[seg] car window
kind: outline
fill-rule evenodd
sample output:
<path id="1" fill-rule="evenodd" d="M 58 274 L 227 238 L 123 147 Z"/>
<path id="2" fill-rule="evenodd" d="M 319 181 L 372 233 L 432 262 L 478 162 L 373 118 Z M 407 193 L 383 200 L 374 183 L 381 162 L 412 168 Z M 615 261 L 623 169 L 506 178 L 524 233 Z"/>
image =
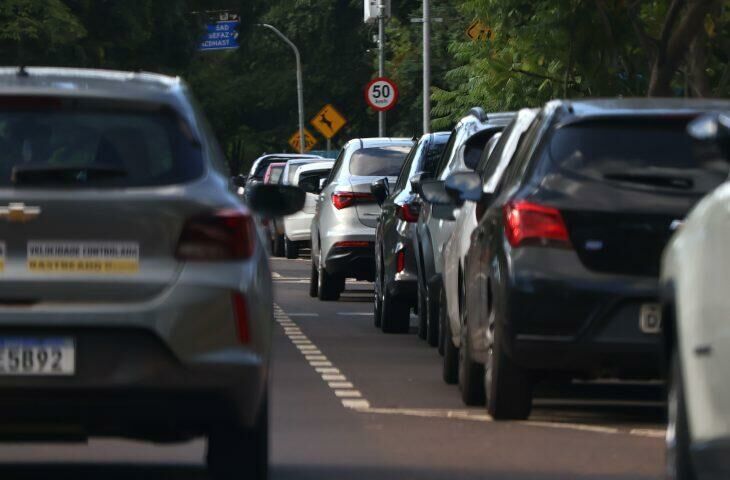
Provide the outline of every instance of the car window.
<path id="1" fill-rule="evenodd" d="M 419 165 L 417 161 L 420 157 L 424 148 L 427 148 L 429 141 L 423 140 L 414 145 L 405 160 L 393 191 L 394 194 L 403 190 L 408 183 L 411 176 L 416 173 L 412 171 Z"/>
<path id="2" fill-rule="evenodd" d="M 428 145 L 428 149 L 425 156 L 417 157 L 417 159 L 420 159 L 420 163 L 417 167 L 418 171 L 426 172 L 430 175 L 434 175 L 439 159 L 441 158 L 446 148 L 449 136 L 440 135 L 434 135 Z"/>
<path id="3" fill-rule="evenodd" d="M 331 170 L 329 169 L 324 169 L 322 170 L 317 170 L 307 171 L 300 174 L 298 179 L 297 184 L 298 185 L 303 181 L 308 179 L 315 178 L 318 185 L 320 180 L 326 178 L 329 174 Z"/>
<path id="4" fill-rule="evenodd" d="M 189 181 L 202 175 L 204 168 L 201 151 L 179 119 L 173 114 L 128 111 L 62 110 L 55 109 L 47 111 L 0 110 L 0 185 L 7 186 L 22 178 L 24 183 L 36 181 L 117 186 L 142 186 L 170 184 Z M 79 169 L 84 169 L 85 180 L 80 180 Z"/>
<path id="5" fill-rule="evenodd" d="M 545 123 L 545 117 L 544 112 L 540 112 L 535 121 L 531 124 L 529 129 L 525 132 L 524 137 L 511 162 L 504 172 L 502 180 L 497 187 L 496 192 L 500 192 L 507 188 L 519 179 L 523 168 L 531 157 L 544 130 Z"/>
<path id="6" fill-rule="evenodd" d="M 285 167 L 283 166 L 275 166 L 273 167 L 272 167 L 270 172 L 269 183 L 273 184 L 277 184 L 280 180 Z"/>
<path id="7" fill-rule="evenodd" d="M 454 155 L 454 150 L 457 145 L 457 136 L 459 139 L 464 135 L 460 135 L 462 130 L 457 128 L 453 130 L 445 147 L 439 159 L 434 172 L 434 176 L 435 178 L 439 177 L 441 173 L 445 168 L 449 161 Z"/>
<path id="8" fill-rule="evenodd" d="M 352 154 L 349 164 L 349 171 L 351 175 L 358 176 L 386 176 L 391 177 L 398 176 L 403 165 L 405 158 L 411 148 L 407 146 L 384 146 L 382 147 L 376 147 L 359 149 Z"/>
<path id="9" fill-rule="evenodd" d="M 336 159 L 332 169 L 329 174 L 323 186 L 323 188 L 330 184 L 334 179 L 339 172 L 342 166 L 346 154 L 348 149 L 348 145 L 345 145 L 340 151 Z"/>

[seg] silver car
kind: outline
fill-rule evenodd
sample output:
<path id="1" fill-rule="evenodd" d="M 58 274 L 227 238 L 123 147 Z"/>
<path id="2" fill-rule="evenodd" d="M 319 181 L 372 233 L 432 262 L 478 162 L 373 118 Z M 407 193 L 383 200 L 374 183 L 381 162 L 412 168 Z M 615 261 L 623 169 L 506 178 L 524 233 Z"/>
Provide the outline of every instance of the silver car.
<path id="1" fill-rule="evenodd" d="M 344 289 L 345 279 L 350 278 L 373 281 L 375 268 L 374 251 L 375 229 L 380 212 L 380 208 L 370 190 L 372 181 L 386 177 L 391 184 L 395 183 L 405 159 L 413 144 L 413 140 L 404 138 L 367 138 L 350 140 L 342 149 L 318 199 L 311 230 L 312 264 L 310 283 L 310 296 L 318 296 L 320 300 L 337 300 Z"/>
<path id="2" fill-rule="evenodd" d="M 3 415 L 2 439 L 17 439 L 32 433 L 33 439 L 76 440 L 92 436 L 120 436 L 158 441 L 172 441 L 208 436 L 208 463 L 215 479 L 248 473 L 256 479 L 267 478 L 267 397 L 273 316 L 270 273 L 261 234 L 256 230 L 250 211 L 231 190 L 225 161 L 214 137 L 185 84 L 178 78 L 143 73 L 47 68 L 1 68 L 0 73 L 0 321 L 0 399 Z M 303 203 L 303 192 L 280 186 L 258 186 L 249 191 L 252 206 L 269 206 L 268 214 L 289 214 Z M 278 191 L 292 194 L 271 201 Z"/>

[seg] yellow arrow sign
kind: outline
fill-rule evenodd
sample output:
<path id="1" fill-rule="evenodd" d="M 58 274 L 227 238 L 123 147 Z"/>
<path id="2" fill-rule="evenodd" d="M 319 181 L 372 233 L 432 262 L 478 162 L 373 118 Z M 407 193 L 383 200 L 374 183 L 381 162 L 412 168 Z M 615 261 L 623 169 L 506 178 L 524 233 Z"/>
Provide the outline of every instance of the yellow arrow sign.
<path id="1" fill-rule="evenodd" d="M 334 137 L 340 129 L 344 127 L 347 122 L 343 115 L 338 112 L 333 105 L 329 104 L 324 106 L 310 122 L 325 138 L 330 139 Z"/>
<path id="2" fill-rule="evenodd" d="M 306 129 L 304 129 L 305 141 L 305 152 L 310 152 L 317 142 L 317 139 Z M 300 146 L 300 138 L 299 131 L 297 131 L 289 138 L 288 142 L 294 151 L 299 152 Z"/>
<path id="3" fill-rule="evenodd" d="M 493 36 L 493 32 L 491 28 L 480 20 L 474 20 L 466 30 L 466 35 L 473 41 L 484 41 L 491 40 Z"/>

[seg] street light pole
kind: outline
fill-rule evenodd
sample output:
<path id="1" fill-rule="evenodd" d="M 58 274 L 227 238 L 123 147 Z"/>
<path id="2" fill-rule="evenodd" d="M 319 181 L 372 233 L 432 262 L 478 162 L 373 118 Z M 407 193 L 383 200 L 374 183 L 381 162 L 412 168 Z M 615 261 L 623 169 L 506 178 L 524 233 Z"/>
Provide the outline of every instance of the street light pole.
<path id="1" fill-rule="evenodd" d="M 278 36 L 294 50 L 296 61 L 297 88 L 298 102 L 299 131 L 300 143 L 300 153 L 305 153 L 304 118 L 303 82 L 303 79 L 300 52 L 294 43 L 289 40 L 285 35 L 274 26 L 267 24 L 256 24 L 260 27 L 266 28 L 272 31 Z"/>
<path id="2" fill-rule="evenodd" d="M 430 132 L 431 101 L 430 97 L 431 77 L 431 57 L 430 53 L 431 31 L 430 0 L 423 0 L 423 131 L 424 135 Z"/>
<path id="3" fill-rule="evenodd" d="M 383 0 L 380 0 L 378 7 L 378 36 L 379 58 L 379 77 L 384 77 L 385 75 L 385 5 Z M 379 137 L 386 137 L 386 114 L 384 111 L 380 111 L 378 115 L 379 123 Z"/>

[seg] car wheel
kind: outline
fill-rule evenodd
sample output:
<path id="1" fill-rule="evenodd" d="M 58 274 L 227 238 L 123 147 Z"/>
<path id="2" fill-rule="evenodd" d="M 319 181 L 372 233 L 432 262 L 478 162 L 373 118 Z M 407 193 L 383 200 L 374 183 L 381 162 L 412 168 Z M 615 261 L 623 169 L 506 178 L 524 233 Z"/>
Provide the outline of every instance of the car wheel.
<path id="1" fill-rule="evenodd" d="M 410 305 L 391 295 L 386 287 L 382 285 L 383 291 L 383 299 L 381 311 L 381 328 L 384 333 L 392 333 L 396 334 L 408 333 L 410 326 Z"/>
<path id="2" fill-rule="evenodd" d="M 245 477 L 258 480 L 266 480 L 268 476 L 268 403 L 265 398 L 255 426 L 250 429 L 228 425 L 222 426 L 209 434 L 206 459 L 209 472 L 213 480 L 231 480 Z"/>
<path id="3" fill-rule="evenodd" d="M 381 285 L 382 273 L 382 268 L 381 264 L 377 261 L 376 266 L 374 289 L 374 301 L 373 320 L 375 328 L 381 328 L 382 310 L 382 292 Z"/>
<path id="4" fill-rule="evenodd" d="M 671 359 L 668 399 L 668 424 L 666 436 L 666 458 L 667 478 L 671 480 L 693 480 L 697 478 L 691 461 L 689 432 L 684 395 L 684 389 L 680 362 L 676 350 Z"/>
<path id="5" fill-rule="evenodd" d="M 311 268 L 310 276 L 309 295 L 310 297 L 315 298 L 318 296 L 318 271 L 313 262 L 312 261 Z"/>
<path id="6" fill-rule="evenodd" d="M 287 259 L 294 259 L 298 258 L 299 250 L 298 244 L 292 241 L 285 237 L 284 238 L 284 245 L 285 255 Z"/>
<path id="7" fill-rule="evenodd" d="M 343 290 L 344 284 L 344 278 L 338 277 L 340 276 L 331 275 L 320 265 L 318 272 L 318 299 L 324 301 L 334 301 L 339 299 L 341 291 Z"/>
<path id="8" fill-rule="evenodd" d="M 461 394 L 462 400 L 466 405 L 471 406 L 484 405 L 485 401 L 484 378 L 484 366 L 481 364 L 472 360 L 471 355 L 471 342 L 467 323 L 462 321 L 461 342 L 461 347 L 459 350 L 458 373 L 458 381 Z"/>
<path id="9" fill-rule="evenodd" d="M 445 312 L 446 307 L 445 302 L 445 294 L 442 289 L 441 296 L 441 307 L 440 305 L 441 316 L 444 320 L 442 320 L 444 340 L 444 351 L 442 371 L 442 377 L 444 382 L 448 384 L 456 384 L 458 380 L 459 369 L 458 365 L 459 359 L 459 351 L 453 343 L 451 330 L 449 322 L 445 318 L 446 313 Z"/>
<path id="10" fill-rule="evenodd" d="M 488 350 L 486 363 L 484 369 L 484 380 L 487 411 L 496 421 L 505 419 L 520 420 L 528 418 L 532 408 L 532 397 L 533 381 L 528 371 L 517 365 L 507 356 L 502 347 L 500 322 L 496 321 L 496 314 L 490 314 L 487 336 Z"/>
<path id="11" fill-rule="evenodd" d="M 428 323 L 426 301 L 426 296 L 421 285 L 421 281 L 419 279 L 418 284 L 417 292 L 418 312 L 418 317 L 419 321 L 418 328 L 418 337 L 424 340 L 428 339 L 427 338 L 427 333 Z"/>
<path id="12" fill-rule="evenodd" d="M 429 284 L 427 290 L 427 296 L 426 300 L 427 306 L 427 342 L 430 346 L 435 347 L 437 346 L 439 341 L 440 319 L 440 306 L 443 289 L 439 281 L 434 281 Z"/>
<path id="13" fill-rule="evenodd" d="M 275 235 L 273 245 L 273 256 L 280 257 L 285 257 L 284 244 L 284 235 Z"/>

